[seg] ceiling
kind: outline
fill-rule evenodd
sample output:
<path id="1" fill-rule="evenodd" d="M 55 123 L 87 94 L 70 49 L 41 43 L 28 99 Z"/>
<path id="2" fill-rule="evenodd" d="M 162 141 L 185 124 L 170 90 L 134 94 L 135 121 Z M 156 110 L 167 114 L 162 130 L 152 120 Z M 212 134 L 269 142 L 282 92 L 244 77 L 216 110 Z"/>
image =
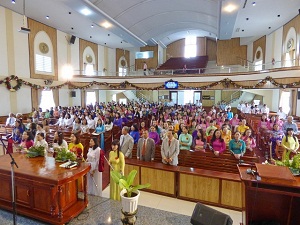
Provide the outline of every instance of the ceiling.
<path id="1" fill-rule="evenodd" d="M 164 47 L 177 40 L 190 36 L 204 36 L 215 39 L 216 38 L 223 40 L 238 37 L 244 38 L 248 40 L 252 37 L 256 38 L 270 33 L 282 26 L 297 15 L 300 8 L 300 0 L 213 0 L 95 0 L 15 0 L 14 5 L 11 0 L 1 0 L 0 5 L 26 16 L 62 31 L 99 44 L 114 48 L 121 48 L 126 49 L 132 47 L 138 47 L 146 45 L 154 45 L 159 44 Z M 24 9 L 24 1 L 25 1 L 25 12 Z"/>

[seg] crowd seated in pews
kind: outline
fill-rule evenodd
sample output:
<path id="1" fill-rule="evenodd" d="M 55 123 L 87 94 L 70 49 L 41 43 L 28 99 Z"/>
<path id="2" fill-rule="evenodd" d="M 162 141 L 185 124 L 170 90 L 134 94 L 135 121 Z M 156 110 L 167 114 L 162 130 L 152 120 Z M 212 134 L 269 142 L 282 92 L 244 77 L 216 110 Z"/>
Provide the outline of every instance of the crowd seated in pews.
<path id="1" fill-rule="evenodd" d="M 143 103 L 131 102 L 127 105 L 111 102 L 106 103 L 98 103 L 84 107 L 52 107 L 44 112 L 35 109 L 27 118 L 27 124 L 22 124 L 22 118 L 17 119 L 11 113 L 6 121 L 6 130 L 12 133 L 12 138 L 18 146 L 21 142 L 25 146 L 30 146 L 31 135 L 35 141 L 40 134 L 44 135 L 46 141 L 51 145 L 57 145 L 66 147 L 66 143 L 69 143 L 68 149 L 75 152 L 80 157 L 86 157 L 90 139 L 94 134 L 98 139 L 97 145 L 105 151 L 109 151 L 112 138 L 120 139 L 120 148 L 126 158 L 134 157 L 151 161 L 159 161 L 166 164 L 174 165 L 181 164 L 181 156 L 186 150 L 202 157 L 211 157 L 215 159 L 224 155 L 231 157 L 232 161 L 243 163 L 244 159 L 255 160 L 257 148 L 267 140 L 271 150 L 272 157 L 280 158 L 276 146 L 281 146 L 288 150 L 296 152 L 298 149 L 296 143 L 298 139 L 293 138 L 298 129 L 292 117 L 288 117 L 286 122 L 282 120 L 282 113 L 279 109 L 278 115 L 270 118 L 268 114 L 251 114 L 251 108 L 238 114 L 233 115 L 229 106 L 221 102 L 219 106 L 205 107 L 200 104 L 194 104 L 166 106 L 162 103 Z M 147 148 L 148 139 L 154 140 L 155 148 Z M 284 137 L 288 145 L 281 144 Z M 262 136 L 266 137 L 264 142 L 260 141 Z M 9 122 L 15 119 L 14 126 Z M 85 140 L 80 145 L 79 139 Z M 266 111 L 267 105 L 261 108 Z M 143 146 L 146 138 L 146 148 Z M 293 134 L 289 129 L 293 127 Z M 249 105 L 245 104 L 242 108 Z"/>

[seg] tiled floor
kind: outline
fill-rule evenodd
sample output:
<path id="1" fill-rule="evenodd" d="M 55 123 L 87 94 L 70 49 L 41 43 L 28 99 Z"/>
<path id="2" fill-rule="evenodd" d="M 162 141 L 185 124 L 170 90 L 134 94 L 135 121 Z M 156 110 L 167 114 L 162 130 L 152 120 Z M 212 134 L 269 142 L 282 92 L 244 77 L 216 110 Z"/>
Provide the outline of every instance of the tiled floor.
<path id="1" fill-rule="evenodd" d="M 147 192 L 141 192 L 141 194 L 139 200 L 139 205 L 166 211 L 180 214 L 190 216 L 192 215 L 196 203 L 177 199 L 175 198 L 168 197 Z M 233 225 L 239 225 L 242 221 L 242 212 L 227 209 L 210 206 L 208 206 L 215 209 L 228 215 L 232 218 L 233 222 Z M 109 198 L 109 185 L 103 192 L 103 197 Z"/>

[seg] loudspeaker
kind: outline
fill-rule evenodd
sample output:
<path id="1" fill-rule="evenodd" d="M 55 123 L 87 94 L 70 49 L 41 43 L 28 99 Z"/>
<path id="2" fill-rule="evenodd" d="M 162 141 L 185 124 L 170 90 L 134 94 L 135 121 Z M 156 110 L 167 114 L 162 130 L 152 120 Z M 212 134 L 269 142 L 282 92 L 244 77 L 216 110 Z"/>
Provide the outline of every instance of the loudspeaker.
<path id="1" fill-rule="evenodd" d="M 72 97 L 76 97 L 76 91 L 72 91 L 70 92 L 71 96 Z"/>
<path id="2" fill-rule="evenodd" d="M 200 203 L 197 203 L 194 209 L 191 219 L 191 224 L 196 225 L 232 225 L 233 223 L 232 219 L 227 215 L 211 208 L 204 205 Z"/>
<path id="3" fill-rule="evenodd" d="M 76 39 L 76 36 L 72 35 L 70 39 L 70 44 L 74 44 Z"/>
<path id="4" fill-rule="evenodd" d="M 298 91 L 298 100 L 300 100 L 300 91 Z"/>

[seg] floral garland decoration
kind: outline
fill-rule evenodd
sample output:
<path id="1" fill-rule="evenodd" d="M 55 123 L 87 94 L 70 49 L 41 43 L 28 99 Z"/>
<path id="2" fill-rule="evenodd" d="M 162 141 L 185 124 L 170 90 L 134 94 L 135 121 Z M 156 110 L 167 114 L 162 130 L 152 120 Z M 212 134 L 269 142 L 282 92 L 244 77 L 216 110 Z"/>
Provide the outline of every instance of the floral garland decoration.
<path id="1" fill-rule="evenodd" d="M 22 84 L 23 83 L 21 79 L 20 79 L 16 76 L 14 75 L 9 76 L 11 77 L 6 77 L 4 81 L 5 84 L 7 89 L 13 92 L 17 91 L 21 88 Z M 10 82 L 13 80 L 16 80 L 17 84 L 14 86 L 12 86 Z"/>

